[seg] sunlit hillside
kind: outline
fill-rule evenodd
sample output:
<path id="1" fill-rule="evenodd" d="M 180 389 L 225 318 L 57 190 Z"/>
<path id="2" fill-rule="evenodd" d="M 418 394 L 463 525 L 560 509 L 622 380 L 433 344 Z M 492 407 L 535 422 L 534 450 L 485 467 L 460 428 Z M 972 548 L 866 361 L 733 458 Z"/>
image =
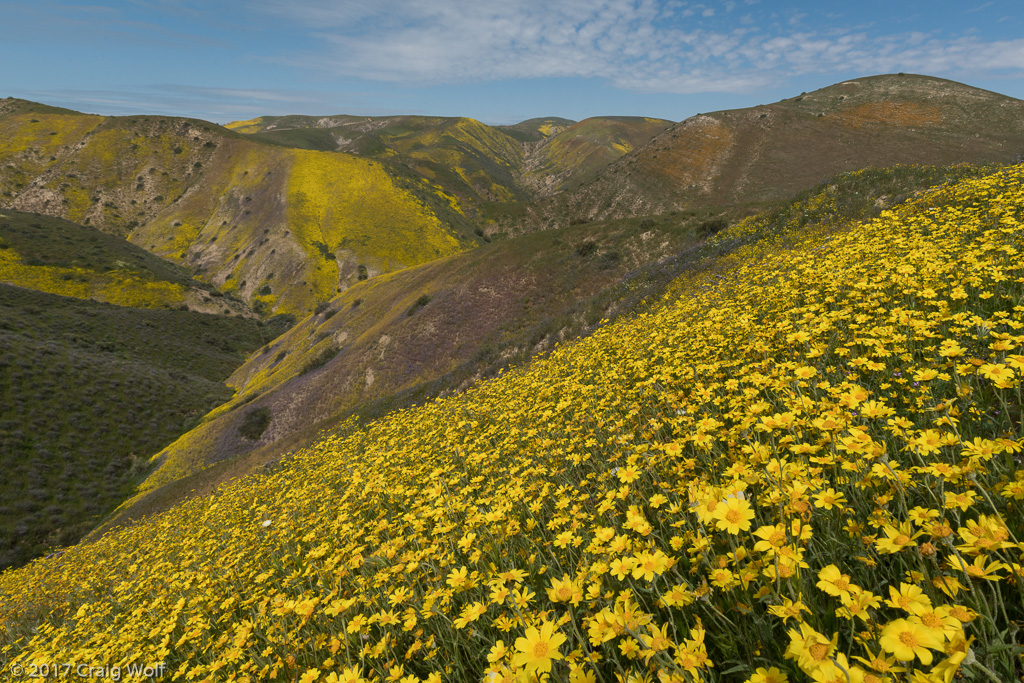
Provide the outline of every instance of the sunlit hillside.
<path id="1" fill-rule="evenodd" d="M 909 74 L 887 74 L 850 80 L 774 102 L 747 108 L 697 114 L 669 128 L 645 145 L 602 169 L 592 180 L 538 207 L 538 215 L 562 216 L 567 212 L 578 220 L 594 220 L 613 216 L 640 215 L 682 209 L 695 204 L 716 205 L 784 198 L 835 174 L 867 167 L 899 164 L 1010 163 L 1024 146 L 1024 101 L 941 78 Z"/>
<path id="2" fill-rule="evenodd" d="M 65 218 L 113 234 L 194 272 L 201 279 L 239 297 L 259 313 L 303 315 L 360 279 L 401 269 L 463 250 L 476 243 L 454 198 L 422 177 L 348 154 L 290 149 L 242 136 L 205 121 L 157 116 L 105 117 L 86 115 L 15 99 L 0 99 L 0 206 Z"/>
<path id="3" fill-rule="evenodd" d="M 362 429 L 350 424 L 270 471 L 102 539 L 0 576 L 0 655 L 20 665 L 70 661 L 100 665 L 166 663 L 169 680 L 398 681 L 558 680 L 893 681 L 1011 680 L 1020 675 L 1016 623 L 1024 619 L 1020 536 L 1024 534 L 1020 383 L 1024 274 L 1019 256 L 1024 183 L 1021 167 L 936 189 L 865 223 L 777 229 L 754 217 L 713 238 L 744 242 L 716 269 L 681 278 L 661 305 L 460 395 L 396 413 Z"/>

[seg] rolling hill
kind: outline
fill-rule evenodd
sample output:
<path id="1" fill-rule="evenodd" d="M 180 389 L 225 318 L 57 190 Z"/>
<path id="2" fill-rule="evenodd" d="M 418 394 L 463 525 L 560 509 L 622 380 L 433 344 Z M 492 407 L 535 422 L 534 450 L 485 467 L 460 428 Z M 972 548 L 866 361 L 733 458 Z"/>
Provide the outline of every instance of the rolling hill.
<path id="1" fill-rule="evenodd" d="M 946 165 L 956 163 L 1010 163 L 1024 148 L 1024 101 L 946 80 L 926 76 L 893 74 L 854 79 L 768 105 L 696 115 L 665 130 L 651 141 L 603 168 L 592 181 L 541 203 L 518 219 L 504 221 L 503 230 L 532 229 L 562 220 L 586 220 L 661 213 L 696 206 L 710 206 L 781 199 L 843 171 L 900 164 Z"/>
<path id="2" fill-rule="evenodd" d="M 523 181 L 538 197 L 552 194 L 569 186 L 582 183 L 619 158 L 650 141 L 673 124 L 666 120 L 636 117 L 594 117 L 571 125 L 532 147 L 528 147 L 523 161 Z"/>
<path id="3" fill-rule="evenodd" d="M 7 207 L 61 217 L 114 234 L 193 271 L 201 279 L 238 296 L 263 315 L 279 313 L 302 315 L 359 279 L 417 264 L 464 249 L 475 241 L 453 198 L 420 177 L 351 155 L 284 148 L 244 137 L 207 122 L 154 116 L 99 117 L 58 110 L 19 100 L 0 100 L 0 189 Z"/>
<path id="4" fill-rule="evenodd" d="M 375 117 L 334 116 L 278 116 L 228 123 L 226 128 L 285 146 L 324 150 L 339 150 L 365 156 L 389 159 L 438 184 L 458 197 L 474 215 L 476 206 L 489 203 L 524 202 L 556 191 L 569 183 L 587 177 L 634 148 L 647 142 L 672 122 L 638 117 L 595 117 L 579 123 L 559 118 L 538 118 L 507 126 L 488 126 L 472 119 L 405 116 Z"/>

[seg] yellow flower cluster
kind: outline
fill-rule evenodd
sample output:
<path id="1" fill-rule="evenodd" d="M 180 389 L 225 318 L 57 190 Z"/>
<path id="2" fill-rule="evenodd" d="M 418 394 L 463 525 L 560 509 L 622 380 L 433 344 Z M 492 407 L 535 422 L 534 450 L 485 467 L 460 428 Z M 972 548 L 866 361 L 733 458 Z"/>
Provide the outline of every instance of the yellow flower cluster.
<path id="1" fill-rule="evenodd" d="M 751 242 L 757 219 L 715 238 L 746 242 L 729 260 L 735 267 L 682 280 L 653 312 L 611 325 L 525 369 L 359 428 L 349 422 L 272 473 L 251 477 L 94 543 L 0 576 L 0 656 L 19 663 L 73 661 L 109 665 L 166 661 L 170 681 L 711 681 L 857 683 L 949 683 L 964 671 L 974 680 L 1013 680 L 1019 673 L 1017 623 L 1023 621 L 1024 474 L 1019 473 L 1024 289 L 1021 168 L 936 189 L 863 225 L 812 227 Z"/>

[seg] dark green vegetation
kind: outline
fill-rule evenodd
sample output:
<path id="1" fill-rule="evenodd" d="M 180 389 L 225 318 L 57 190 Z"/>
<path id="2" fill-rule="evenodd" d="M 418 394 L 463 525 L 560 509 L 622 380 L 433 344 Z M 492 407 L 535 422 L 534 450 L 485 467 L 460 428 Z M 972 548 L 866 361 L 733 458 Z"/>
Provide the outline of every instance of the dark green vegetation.
<path id="1" fill-rule="evenodd" d="M 242 425 L 239 428 L 239 434 L 245 438 L 253 441 L 258 440 L 269 425 L 271 420 L 271 415 L 269 409 L 265 407 L 259 407 L 246 412 Z"/>
<path id="2" fill-rule="evenodd" d="M 99 272 L 118 270 L 128 270 L 145 279 L 172 282 L 188 287 L 196 285 L 210 292 L 212 287 L 193 280 L 189 271 L 165 260 L 123 239 L 90 227 L 77 224 L 59 218 L 9 209 L 0 210 L 0 248 L 12 248 L 29 265 L 77 268 Z"/>
<path id="3" fill-rule="evenodd" d="M 74 543 L 131 494 L 132 489 L 148 471 L 147 458 L 196 424 L 205 413 L 233 394 L 222 382 L 249 352 L 259 347 L 273 331 L 255 320 L 182 311 L 133 309 L 43 293 L 0 284 L 0 472 L 0 568 L 21 564 L 52 546 Z"/>

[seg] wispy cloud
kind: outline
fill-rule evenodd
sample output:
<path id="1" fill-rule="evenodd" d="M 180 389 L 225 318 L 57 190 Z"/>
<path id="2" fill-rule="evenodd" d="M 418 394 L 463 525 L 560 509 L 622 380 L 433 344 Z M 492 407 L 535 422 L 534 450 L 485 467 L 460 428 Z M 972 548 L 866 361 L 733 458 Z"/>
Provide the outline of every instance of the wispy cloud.
<path id="1" fill-rule="evenodd" d="M 987 42 L 979 37 L 915 33 L 888 34 L 823 26 L 810 30 L 803 14 L 792 14 L 787 22 L 717 23 L 735 3 L 658 3 L 648 0 L 505 0 L 496 3 L 471 0 L 382 0 L 376 3 L 326 0 L 261 0 L 257 8 L 308 26 L 315 43 L 308 52 L 283 56 L 281 60 L 293 66 L 316 69 L 329 74 L 405 84 L 440 84 L 543 77 L 577 77 L 602 79 L 620 88 L 663 93 L 742 92 L 782 83 L 793 76 L 840 71 L 870 73 L 905 71 L 976 77 L 1009 71 L 1024 75 L 1024 39 Z"/>
<path id="2" fill-rule="evenodd" d="M 27 99 L 45 102 L 86 112 L 99 111 L 107 115 L 157 114 L 180 116 L 190 116 L 223 122 L 252 116 L 254 112 L 264 115 L 293 114 L 297 109 L 326 112 L 333 112 L 338 105 L 336 96 L 326 95 L 322 92 L 295 90 L 212 88 L 170 84 L 157 84 L 126 89 L 56 89 L 24 91 L 11 94 Z M 348 93 L 345 113 L 361 114 L 408 113 L 383 111 L 372 103 L 372 96 L 366 95 L 365 107 L 352 103 L 361 100 L 359 93 Z"/>

